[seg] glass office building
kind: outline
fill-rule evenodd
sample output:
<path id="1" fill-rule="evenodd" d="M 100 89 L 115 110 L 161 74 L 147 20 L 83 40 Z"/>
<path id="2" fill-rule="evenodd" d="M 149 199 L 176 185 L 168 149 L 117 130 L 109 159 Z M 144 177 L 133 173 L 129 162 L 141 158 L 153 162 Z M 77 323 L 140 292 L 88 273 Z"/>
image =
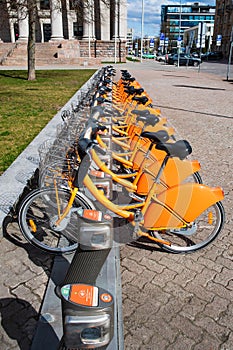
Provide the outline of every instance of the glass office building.
<path id="1" fill-rule="evenodd" d="M 168 48 L 171 49 L 177 47 L 177 41 L 180 36 L 181 43 L 183 40 L 184 31 L 189 28 L 196 26 L 200 23 L 214 23 L 215 17 L 215 6 L 205 5 L 201 5 L 197 2 L 192 4 L 168 5 L 161 5 L 161 33 L 163 33 L 165 38 L 168 38 Z"/>

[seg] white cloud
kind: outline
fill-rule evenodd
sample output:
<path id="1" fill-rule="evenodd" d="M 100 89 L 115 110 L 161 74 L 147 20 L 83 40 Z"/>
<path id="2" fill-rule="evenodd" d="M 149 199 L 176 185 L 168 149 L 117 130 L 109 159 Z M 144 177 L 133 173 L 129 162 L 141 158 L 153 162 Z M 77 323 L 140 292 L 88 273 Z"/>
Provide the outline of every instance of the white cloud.
<path id="1" fill-rule="evenodd" d="M 142 6 L 142 1 L 144 1 L 144 35 L 152 35 L 158 36 L 160 32 L 161 14 L 161 5 L 165 5 L 174 4 L 180 5 L 180 0 L 127 0 L 128 8 L 128 28 L 134 28 L 134 36 L 141 36 L 141 28 Z M 216 4 L 215 0 L 203 0 L 198 2 L 203 5 L 210 5 L 212 6 Z M 181 0 L 181 5 L 187 4 L 191 4 L 196 1 L 187 1 Z"/>

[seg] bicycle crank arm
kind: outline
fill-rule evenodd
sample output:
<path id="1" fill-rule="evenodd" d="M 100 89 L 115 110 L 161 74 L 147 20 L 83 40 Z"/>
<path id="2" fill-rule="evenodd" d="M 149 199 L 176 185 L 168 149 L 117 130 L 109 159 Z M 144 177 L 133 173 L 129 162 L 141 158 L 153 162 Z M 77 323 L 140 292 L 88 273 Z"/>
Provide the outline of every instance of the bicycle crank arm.
<path id="1" fill-rule="evenodd" d="M 175 234 L 179 235 L 190 236 L 196 233 L 197 229 L 197 226 L 194 222 L 191 227 L 187 227 L 178 229 L 173 229 L 169 230 L 169 232 Z"/>
<path id="2" fill-rule="evenodd" d="M 166 245 L 171 246 L 171 243 L 162 239 L 159 239 L 155 237 L 153 237 L 147 233 L 145 233 L 141 231 L 139 231 L 138 234 L 138 238 L 141 237 L 145 237 L 157 243 Z"/>

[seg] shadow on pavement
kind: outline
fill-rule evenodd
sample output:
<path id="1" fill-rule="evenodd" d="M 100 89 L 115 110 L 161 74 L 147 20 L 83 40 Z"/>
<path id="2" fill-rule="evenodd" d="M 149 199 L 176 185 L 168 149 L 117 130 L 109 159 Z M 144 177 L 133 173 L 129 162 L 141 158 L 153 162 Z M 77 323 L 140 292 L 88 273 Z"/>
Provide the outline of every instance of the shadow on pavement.
<path id="1" fill-rule="evenodd" d="M 3 235 L 5 239 L 17 246 L 24 249 L 27 253 L 30 260 L 37 266 L 43 268 L 44 272 L 47 274 L 48 278 L 52 278 L 55 285 L 57 285 L 61 283 L 59 276 L 51 276 L 51 273 L 55 256 L 51 254 L 41 251 L 43 250 L 38 249 L 25 240 L 23 238 L 20 231 L 18 224 L 17 217 L 7 216 L 4 221 L 3 226 Z M 62 263 L 64 270 L 67 270 L 70 264 L 70 263 L 64 256 L 60 256 L 59 259 Z"/>
<path id="2" fill-rule="evenodd" d="M 18 341 L 17 342 L 20 350 L 29 350 L 31 345 L 32 337 L 32 329 L 35 329 L 38 318 L 38 314 L 34 308 L 26 301 L 22 299 L 14 298 L 4 298 L 0 300 L 0 306 L 1 324 L 6 333 L 10 339 Z M 58 343 L 59 341 L 52 327 L 48 323 L 46 324 L 47 330 L 47 335 L 51 341 Z M 15 347 L 12 343 L 12 348 L 16 348 Z M 4 348 L 4 344 L 2 344 L 2 349 Z"/>

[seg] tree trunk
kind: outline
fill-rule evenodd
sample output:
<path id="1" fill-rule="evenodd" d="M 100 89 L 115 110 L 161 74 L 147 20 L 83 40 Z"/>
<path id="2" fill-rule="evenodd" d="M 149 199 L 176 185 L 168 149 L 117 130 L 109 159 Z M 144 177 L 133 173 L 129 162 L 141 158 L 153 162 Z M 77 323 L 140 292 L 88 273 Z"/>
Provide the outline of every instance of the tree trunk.
<path id="1" fill-rule="evenodd" d="M 36 80 L 35 63 L 35 53 L 36 33 L 36 1 L 34 0 L 29 0 L 28 2 L 28 6 L 29 26 L 29 31 L 28 46 L 27 50 L 28 54 L 28 80 Z"/>

